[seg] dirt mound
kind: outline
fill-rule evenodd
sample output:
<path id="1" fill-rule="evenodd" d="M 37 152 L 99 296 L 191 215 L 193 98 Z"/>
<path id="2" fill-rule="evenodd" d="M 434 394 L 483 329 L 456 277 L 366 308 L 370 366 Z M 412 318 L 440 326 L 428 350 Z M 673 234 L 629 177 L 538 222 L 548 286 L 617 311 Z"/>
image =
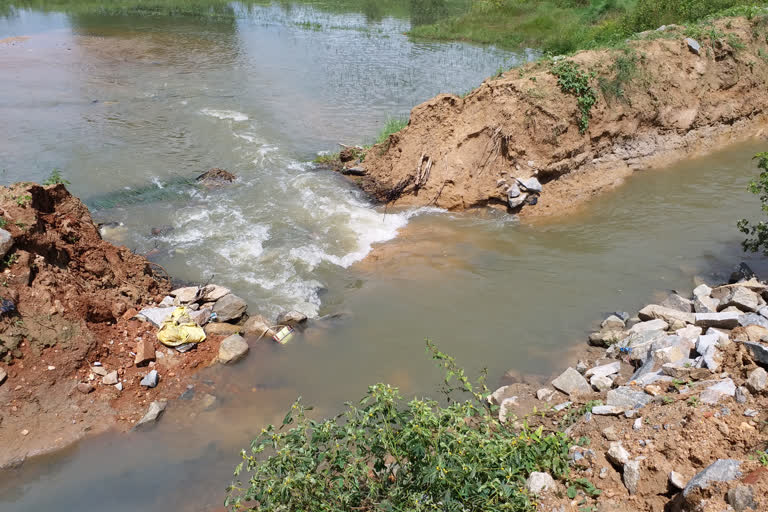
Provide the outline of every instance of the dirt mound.
<path id="1" fill-rule="evenodd" d="M 0 324 L 0 355 L 6 363 L 19 356 L 18 346 L 20 339 L 26 339 L 32 347 L 38 349 L 60 343 L 75 350 L 88 350 L 87 343 L 72 347 L 72 340 L 82 338 L 76 334 L 86 330 L 85 323 L 115 322 L 131 307 L 151 301 L 168 291 L 169 284 L 160 271 L 144 258 L 123 247 L 116 247 L 102 239 L 87 208 L 61 185 L 47 187 L 26 184 L 0 189 L 0 207 L 6 230 L 12 235 L 13 245 L 5 261 L 6 268 L 2 275 L 3 295 L 15 304 L 16 315 L 4 315 Z"/>
<path id="2" fill-rule="evenodd" d="M 581 52 L 570 58 L 587 77 L 598 101 L 589 114 L 588 129 L 580 130 L 582 115 L 577 96 L 563 91 L 552 69 L 562 62 L 544 60 L 512 70 L 486 82 L 465 97 L 443 94 L 412 109 L 409 126 L 368 151 L 364 160 L 365 176 L 357 180 L 365 191 L 375 199 L 404 206 L 434 205 L 451 210 L 491 206 L 511 209 L 509 189 L 519 180 L 535 177 L 544 185 L 541 194 L 513 207 L 529 217 L 560 212 L 615 184 L 634 171 L 710 150 L 724 143 L 761 135 L 768 121 L 768 16 L 756 16 L 751 20 L 736 18 L 720 20 L 705 29 L 675 27 L 640 35 L 623 49 Z M 687 35 L 698 37 L 698 54 L 689 46 Z"/>

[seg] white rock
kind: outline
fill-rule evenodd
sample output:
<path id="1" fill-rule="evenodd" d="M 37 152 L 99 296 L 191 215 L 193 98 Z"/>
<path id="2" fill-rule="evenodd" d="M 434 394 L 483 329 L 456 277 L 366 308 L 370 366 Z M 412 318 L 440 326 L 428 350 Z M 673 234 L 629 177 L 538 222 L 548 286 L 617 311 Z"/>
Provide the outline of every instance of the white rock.
<path id="1" fill-rule="evenodd" d="M 629 460 L 629 454 L 620 442 L 611 442 L 610 447 L 606 455 L 607 459 L 614 464 L 622 468 Z"/>
<path id="2" fill-rule="evenodd" d="M 118 372 L 116 371 L 112 371 L 102 378 L 102 383 L 105 385 L 114 385 L 118 383 Z"/>
<path id="3" fill-rule="evenodd" d="M 4 229 L 0 229 L 0 259 L 5 258 L 6 254 L 9 252 L 12 247 L 14 242 L 10 233 Z"/>
<path id="4" fill-rule="evenodd" d="M 716 404 L 723 396 L 735 396 L 736 387 L 731 378 L 727 378 L 709 387 L 702 392 L 700 396 L 700 402 L 708 404 Z"/>
<path id="5" fill-rule="evenodd" d="M 642 421 L 643 421 L 642 417 L 637 417 L 633 423 L 633 428 L 634 430 L 638 430 L 642 428 Z"/>
<path id="6" fill-rule="evenodd" d="M 687 483 L 683 476 L 679 473 L 673 471 L 669 473 L 668 479 L 670 484 L 675 488 L 679 490 L 684 489 Z"/>
<path id="7" fill-rule="evenodd" d="M 617 416 L 625 412 L 626 408 L 618 406 L 606 405 L 602 405 L 593 407 L 591 412 L 595 415 L 608 416 L 610 415 Z"/>
<path id="8" fill-rule="evenodd" d="M 548 401 L 552 399 L 556 392 L 554 390 L 547 388 L 542 388 L 538 390 L 537 389 L 536 395 L 538 400 L 544 401 Z"/>
<path id="9" fill-rule="evenodd" d="M 583 376 L 578 371 L 570 367 L 558 377 L 552 381 L 552 385 L 557 389 L 569 395 L 587 394 L 591 392 L 592 388 Z"/>
<path id="10" fill-rule="evenodd" d="M 532 472 L 526 482 L 526 489 L 532 494 L 539 495 L 547 491 L 556 491 L 556 483 L 552 477 L 548 473 L 538 472 Z"/>
<path id="11" fill-rule="evenodd" d="M 136 425 L 133 429 L 140 429 L 144 427 L 148 426 L 156 422 L 162 414 L 165 409 L 166 409 L 167 403 L 164 399 L 160 401 L 153 401 L 150 405 L 146 413 Z"/>
<path id="12" fill-rule="evenodd" d="M 661 319 L 656 319 L 638 323 L 631 327 L 629 330 L 630 334 L 639 333 L 649 332 L 656 331 L 666 331 L 669 327 L 668 323 Z"/>
<path id="13" fill-rule="evenodd" d="M 597 366 L 590 369 L 585 373 L 585 377 L 589 378 L 593 376 L 607 376 L 615 374 L 620 371 L 620 361 L 610 363 L 606 364 Z"/>
<path id="14" fill-rule="evenodd" d="M 514 397 L 505 398 L 501 403 L 499 407 L 499 421 L 503 423 L 507 422 L 509 418 L 513 416 L 513 411 L 518 405 L 517 396 L 512 396 Z"/>
<path id="15" fill-rule="evenodd" d="M 640 480 L 640 469 L 641 461 L 637 460 L 629 461 L 624 465 L 624 469 L 622 477 L 624 484 L 630 495 L 634 495 L 637 491 L 637 487 Z"/>
<path id="16" fill-rule="evenodd" d="M 218 355 L 218 361 L 223 364 L 231 364 L 236 362 L 245 357 L 249 350 L 249 347 L 247 343 L 240 335 L 235 334 L 228 337 L 221 342 Z"/>
<path id="17" fill-rule="evenodd" d="M 760 392 L 766 389 L 768 385 L 768 372 L 762 368 L 758 367 L 749 374 L 746 384 L 746 386 L 751 392 L 756 393 Z"/>
<path id="18" fill-rule="evenodd" d="M 199 299 L 200 292 L 200 288 L 196 286 L 190 286 L 181 288 L 171 291 L 171 296 L 176 297 L 178 304 L 187 304 L 195 302 Z"/>
<path id="19" fill-rule="evenodd" d="M 488 398 L 489 403 L 496 405 L 501 405 L 504 399 L 512 395 L 513 390 L 512 386 L 502 386 L 494 391 Z"/>
<path id="20" fill-rule="evenodd" d="M 595 375 L 590 378 L 590 383 L 594 389 L 600 392 L 604 392 L 610 390 L 613 385 L 613 379 L 609 376 L 599 375 Z"/>
<path id="21" fill-rule="evenodd" d="M 720 348 L 724 348 L 730 345 L 731 341 L 728 333 L 722 330 L 711 327 L 706 331 L 706 335 L 713 335 L 717 336 L 717 343 Z"/>
<path id="22" fill-rule="evenodd" d="M 712 292 L 712 288 L 708 286 L 705 284 L 701 284 L 694 289 L 693 292 L 694 297 L 706 296 L 710 296 Z"/>

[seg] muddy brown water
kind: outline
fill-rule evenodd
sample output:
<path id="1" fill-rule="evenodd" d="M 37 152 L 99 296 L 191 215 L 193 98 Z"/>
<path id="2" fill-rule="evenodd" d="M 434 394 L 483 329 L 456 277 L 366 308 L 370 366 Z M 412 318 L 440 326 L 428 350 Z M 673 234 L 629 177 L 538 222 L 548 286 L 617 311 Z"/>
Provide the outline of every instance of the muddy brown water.
<path id="1" fill-rule="evenodd" d="M 199 399 L 172 402 L 158 428 L 150 433 L 99 436 L 53 455 L 30 459 L 20 468 L 0 474 L 0 510 L 75 512 L 93 508 L 121 511 L 209 510 L 220 505 L 239 453 L 266 423 L 278 422 L 297 395 L 317 407 L 318 415 L 336 413 L 341 402 L 363 396 L 367 385 L 381 380 L 399 386 L 406 396 L 434 392 L 441 378 L 424 352 L 424 338 L 430 338 L 472 372 L 488 367 L 491 385 L 504 381 L 504 373 L 542 379 L 566 365 L 603 314 L 616 310 L 633 311 L 672 288 L 688 293 L 697 277 L 718 282 L 743 258 L 759 271 L 768 271 L 762 259 L 741 254 L 735 220 L 756 214 L 759 203 L 744 190 L 755 169 L 750 157 L 766 145 L 755 141 L 668 168 L 637 173 L 625 185 L 598 198 L 577 214 L 529 227 L 495 211 L 461 215 L 432 211 L 384 212 L 373 207 L 345 181 L 305 164 L 317 151 L 372 139 L 386 117 L 406 114 L 410 106 L 442 91 L 462 92 L 504 64 L 526 57 L 466 45 L 412 43 L 401 35 L 408 21 L 390 17 L 371 22 L 361 14 L 331 14 L 299 6 L 292 10 L 267 6 L 230 22 L 152 18 L 116 18 L 22 11 L 0 21 L 0 38 L 27 35 L 31 39 L 0 47 L 4 91 L 0 99 L 0 165 L 4 181 L 41 180 L 56 166 L 72 182 L 71 189 L 93 206 L 97 220 L 122 222 L 105 236 L 141 251 L 155 250 L 157 260 L 182 280 L 203 281 L 211 275 L 249 300 L 252 309 L 274 315 L 281 308 L 298 308 L 315 317 L 340 313 L 339 318 L 317 321 L 286 345 L 258 343 L 243 364 L 203 371 L 190 382 L 213 381 L 218 406 L 202 412 Z M 241 176 L 236 188 L 200 191 L 182 182 L 212 166 L 225 167 Z M 164 224 L 175 228 L 161 237 L 151 237 L 149 228 Z M 325 28 L 307 30 L 302 23 L 309 20 Z M 371 247 L 384 242 L 363 262 Z"/>

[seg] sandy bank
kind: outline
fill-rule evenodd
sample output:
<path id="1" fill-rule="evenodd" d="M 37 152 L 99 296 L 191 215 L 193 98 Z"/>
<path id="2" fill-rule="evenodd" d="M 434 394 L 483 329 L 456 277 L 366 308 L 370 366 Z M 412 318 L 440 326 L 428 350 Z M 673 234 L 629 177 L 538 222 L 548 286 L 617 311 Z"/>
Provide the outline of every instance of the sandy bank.
<path id="1" fill-rule="evenodd" d="M 522 217 L 537 217 L 563 213 L 603 190 L 614 187 L 634 171 L 664 165 L 747 139 L 766 136 L 768 123 L 768 20 L 759 16 L 752 19 L 734 18 L 720 20 L 705 31 L 675 27 L 640 35 L 623 49 L 581 52 L 567 59 L 592 76 L 589 82 L 598 99 L 590 114 L 588 128 L 582 133 L 579 127 L 580 113 L 577 96 L 563 92 L 552 70 L 556 62 L 542 61 L 509 71 L 497 78 L 489 79 L 464 98 L 443 94 L 413 108 L 408 126 L 368 152 L 360 165 L 366 174 L 353 178 L 375 200 L 400 206 L 432 205 L 455 211 L 489 206 L 519 211 Z M 518 181 L 533 177 L 544 185 L 540 194 L 529 193 L 522 205 L 510 207 L 510 189 Z M 698 38 L 694 44 L 688 41 L 689 34 Z"/>

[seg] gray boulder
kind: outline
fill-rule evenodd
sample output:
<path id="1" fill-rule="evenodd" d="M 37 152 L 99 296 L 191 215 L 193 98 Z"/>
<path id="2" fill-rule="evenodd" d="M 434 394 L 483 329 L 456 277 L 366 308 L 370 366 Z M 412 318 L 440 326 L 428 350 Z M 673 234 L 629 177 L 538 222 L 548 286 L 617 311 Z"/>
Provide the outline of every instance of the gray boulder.
<path id="1" fill-rule="evenodd" d="M 743 311 L 753 312 L 757 310 L 759 305 L 759 298 L 757 294 L 745 287 L 736 287 L 732 292 L 726 303 L 720 305 L 720 309 L 733 306 Z"/>
<path id="2" fill-rule="evenodd" d="M 585 376 L 587 378 L 595 376 L 607 376 L 615 374 L 620 371 L 621 364 L 618 360 L 607 364 L 597 366 L 590 369 L 586 371 Z"/>
<path id="3" fill-rule="evenodd" d="M 715 404 L 722 398 L 726 396 L 734 397 L 736 392 L 736 387 L 732 379 L 728 378 L 720 381 L 705 389 L 700 396 L 700 402 L 708 404 Z"/>
<path id="4" fill-rule="evenodd" d="M 699 296 L 694 299 L 694 309 L 695 313 L 714 313 L 718 311 L 719 301 L 707 295 L 708 296 Z"/>
<path id="5" fill-rule="evenodd" d="M 751 314 L 740 315 L 738 319 L 738 324 L 745 327 L 751 325 L 757 325 L 768 329 L 768 319 L 761 315 L 753 313 L 749 313 Z"/>
<path id="6" fill-rule="evenodd" d="M 617 316 L 615 315 L 609 315 L 601 324 L 601 329 L 611 331 L 620 331 L 624 330 L 625 326 L 625 321 Z"/>
<path id="7" fill-rule="evenodd" d="M 739 485 L 728 490 L 726 497 L 727 503 L 732 506 L 735 512 L 743 512 L 747 510 L 757 510 L 757 505 L 754 500 L 754 495 L 752 487 L 748 485 Z"/>
<path id="8" fill-rule="evenodd" d="M 134 427 L 135 430 L 146 428 L 157 422 L 159 418 L 167 407 L 167 401 L 163 400 L 158 401 L 154 401 L 150 404 L 146 413 L 145 414 Z"/>
<path id="9" fill-rule="evenodd" d="M 14 242 L 10 233 L 4 229 L 0 229 L 0 259 L 5 258 L 6 254 L 9 252 L 12 247 Z"/>
<path id="10" fill-rule="evenodd" d="M 217 360 L 223 364 L 231 364 L 236 362 L 245 357 L 249 350 L 249 347 L 246 341 L 240 335 L 234 334 L 224 339 L 220 345 Z"/>
<path id="11" fill-rule="evenodd" d="M 637 323 L 630 328 L 629 331 L 630 334 L 636 334 L 648 332 L 659 331 L 666 331 L 669 327 L 668 323 L 661 319 L 652 319 L 654 320 L 645 321 Z"/>
<path id="12" fill-rule="evenodd" d="M 574 395 L 587 394 L 591 392 L 592 388 L 583 376 L 578 371 L 571 367 L 570 367 L 558 377 L 552 381 L 552 385 L 557 389 L 569 395 Z"/>
<path id="13" fill-rule="evenodd" d="M 758 342 L 741 341 L 750 351 L 755 361 L 760 363 L 764 365 L 768 365 L 768 345 Z"/>
<path id="14" fill-rule="evenodd" d="M 521 192 L 517 184 L 512 184 L 507 190 L 506 192 L 509 200 L 511 200 L 517 198 L 521 195 Z"/>
<path id="15" fill-rule="evenodd" d="M 608 391 L 606 399 L 607 405 L 622 407 L 626 409 L 636 409 L 641 408 L 648 404 L 652 400 L 651 396 L 642 391 L 635 390 L 627 386 L 622 386 L 615 389 Z"/>
<path id="16" fill-rule="evenodd" d="M 673 293 L 668 296 L 660 305 L 666 308 L 675 310 L 686 313 L 691 313 L 693 310 L 693 305 L 692 301 L 683 297 L 676 293 Z"/>
<path id="17" fill-rule="evenodd" d="M 624 469 L 622 477 L 623 482 L 630 495 L 636 494 L 638 485 L 640 480 L 641 473 L 640 471 L 641 461 L 637 460 L 633 460 L 628 462 L 624 465 Z"/>
<path id="18" fill-rule="evenodd" d="M 187 304 L 191 303 L 196 302 L 199 297 L 200 288 L 196 286 L 190 286 L 181 288 L 171 291 L 171 296 L 175 297 L 176 301 L 180 304 Z"/>
<path id="19" fill-rule="evenodd" d="M 270 337 L 274 336 L 275 332 L 272 328 L 271 324 L 267 319 L 260 315 L 252 315 L 245 323 L 243 326 L 243 331 L 247 336 Z"/>
<path id="20" fill-rule="evenodd" d="M 694 476 L 685 487 L 683 491 L 683 496 L 687 496 L 696 489 L 705 489 L 713 482 L 726 482 L 734 480 L 742 476 L 740 469 L 741 462 L 733 459 L 719 459 Z"/>
<path id="21" fill-rule="evenodd" d="M 224 296 L 217 301 L 213 307 L 213 311 L 216 315 L 216 321 L 221 322 L 229 322 L 236 321 L 241 318 L 246 311 L 247 307 L 247 303 L 239 297 L 231 293 Z"/>
<path id="22" fill-rule="evenodd" d="M 518 184 L 522 186 L 526 191 L 530 192 L 537 193 L 537 194 L 542 192 L 542 186 L 538 179 L 534 177 L 522 180 L 517 179 Z"/>

